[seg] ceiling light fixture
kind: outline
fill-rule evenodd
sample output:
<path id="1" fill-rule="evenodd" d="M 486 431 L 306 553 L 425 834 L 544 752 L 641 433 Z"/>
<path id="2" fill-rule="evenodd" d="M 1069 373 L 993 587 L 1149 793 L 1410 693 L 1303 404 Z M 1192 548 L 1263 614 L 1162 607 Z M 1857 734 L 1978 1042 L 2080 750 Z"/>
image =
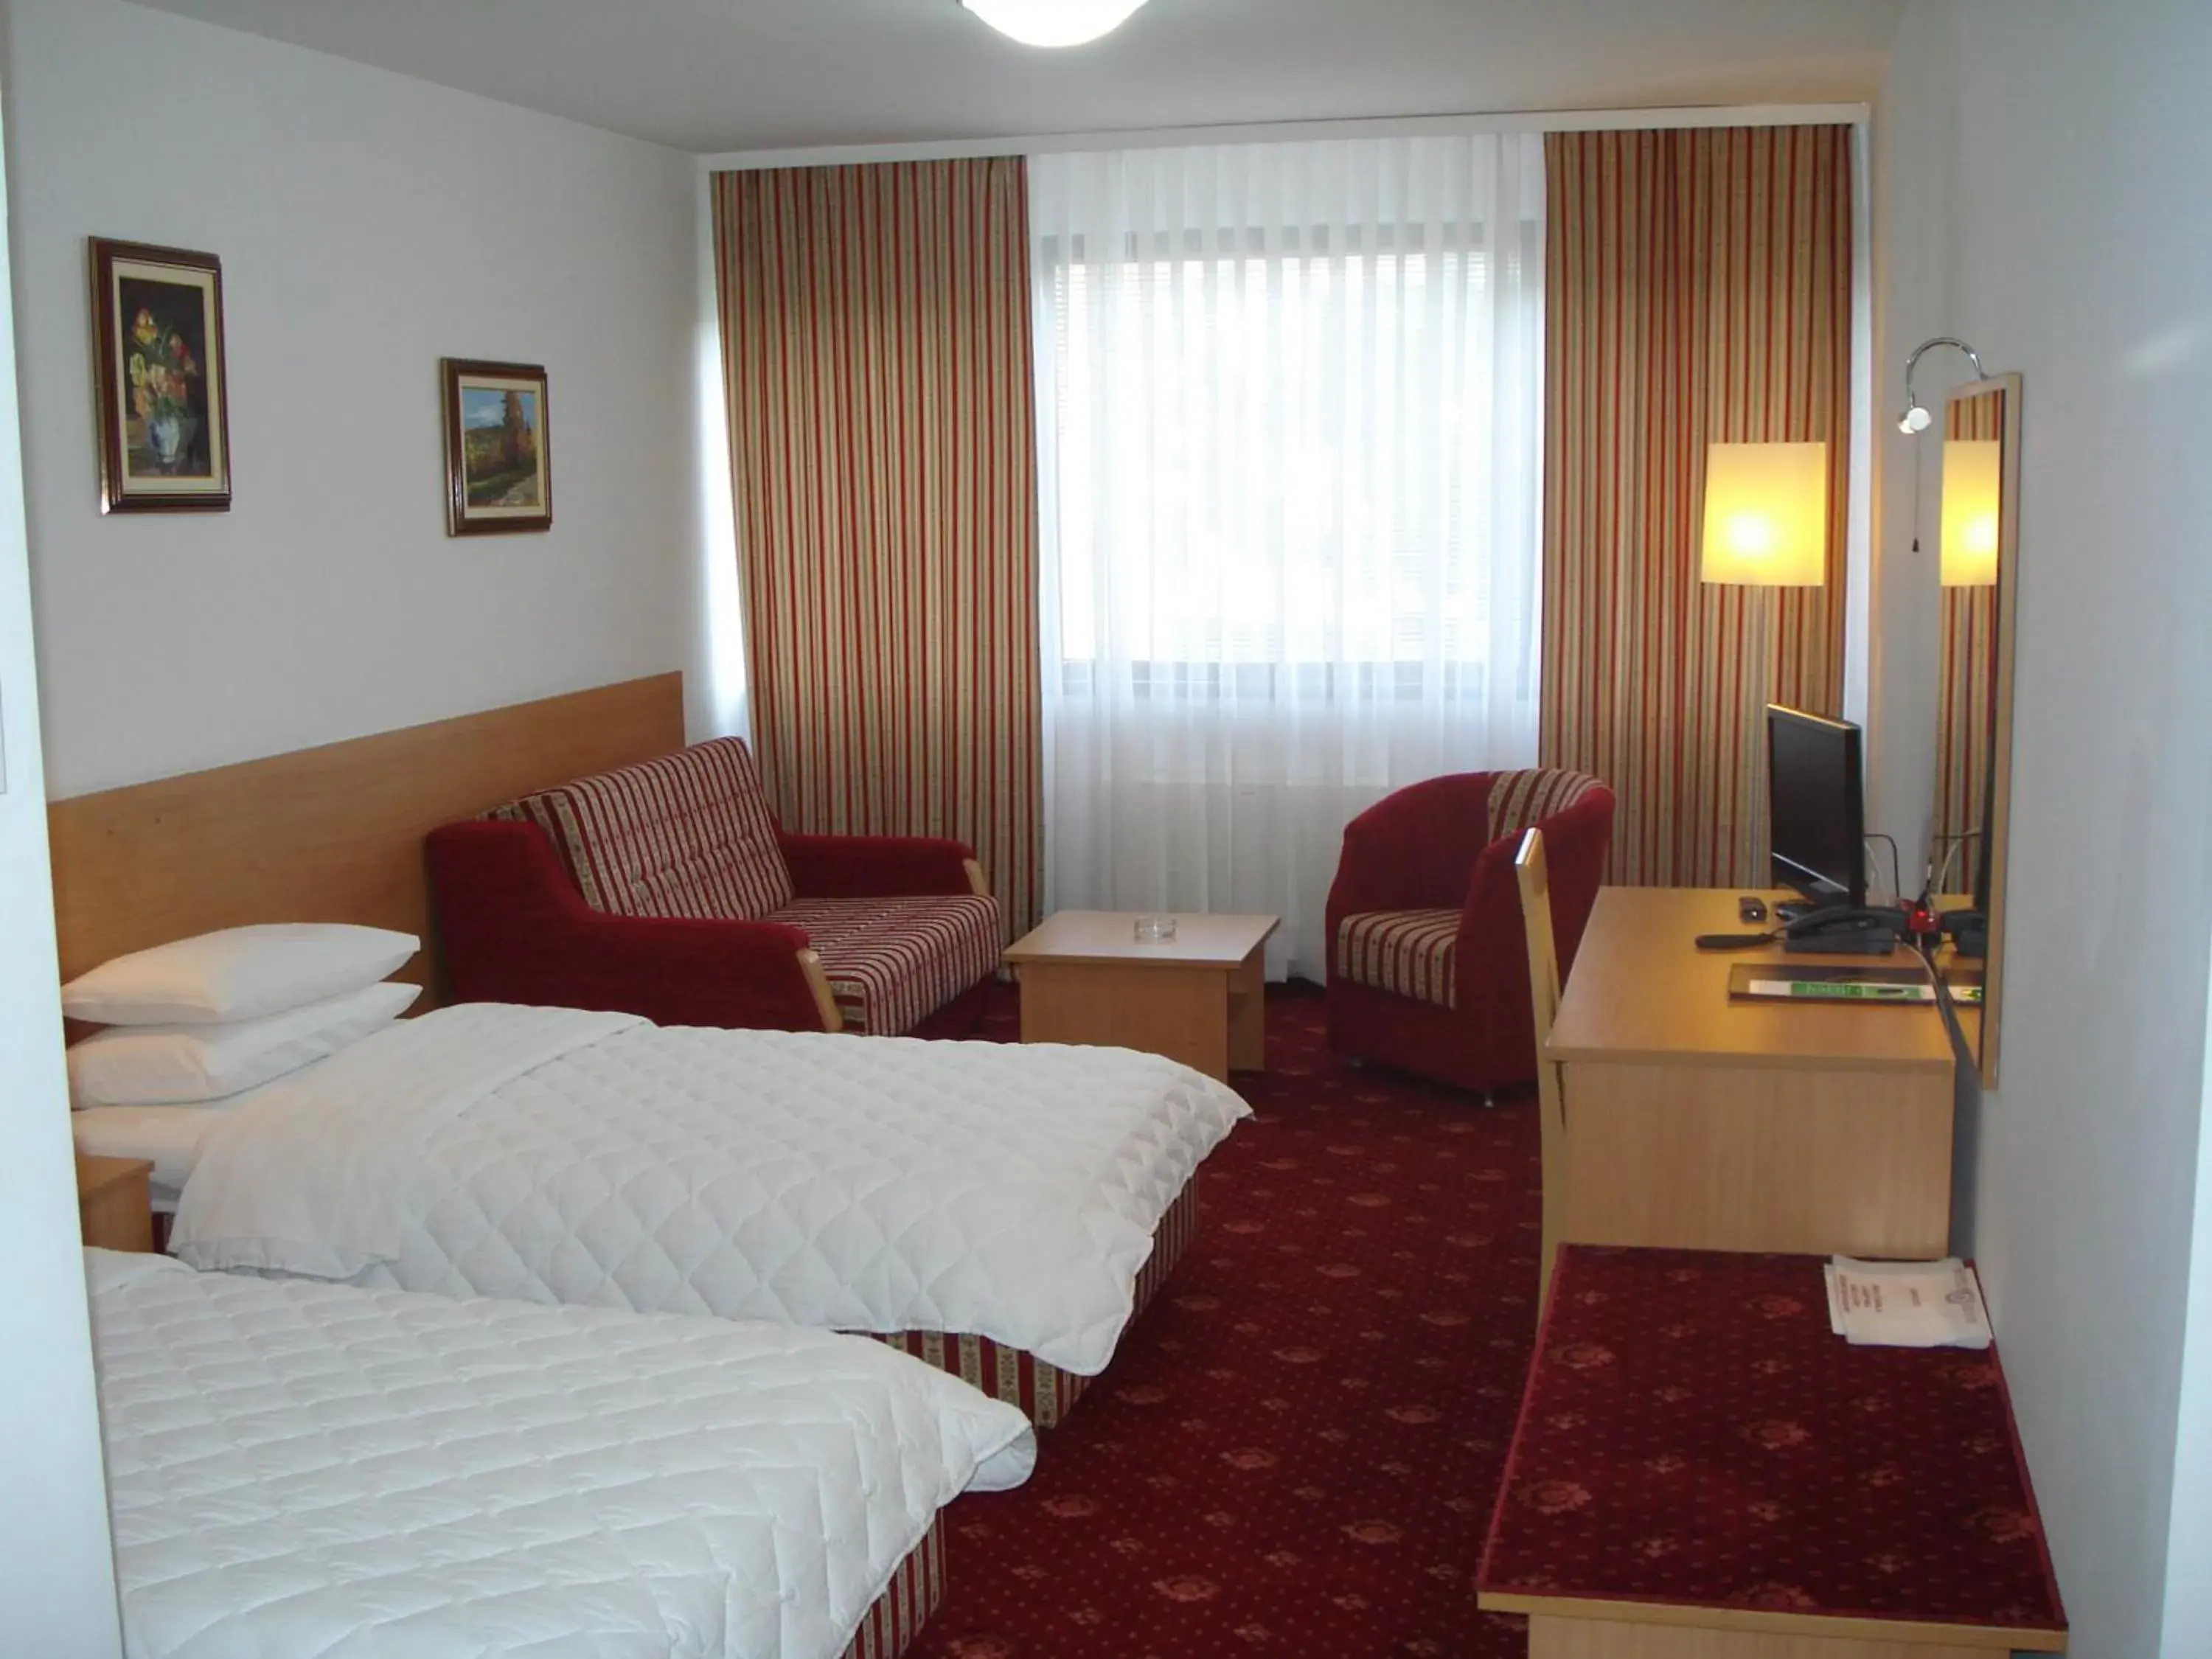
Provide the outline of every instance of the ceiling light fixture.
<path id="1" fill-rule="evenodd" d="M 1915 348 L 1907 358 L 1905 373 L 1907 408 L 1898 422 L 1898 429 L 1907 436 L 1916 436 L 1932 424 L 1932 416 L 1915 396 L 1912 376 L 1922 355 L 1936 347 L 1951 347 L 1963 353 L 1972 362 L 1978 382 L 1988 379 L 1978 355 L 1964 342 L 1953 337 L 1935 337 Z"/>
<path id="2" fill-rule="evenodd" d="M 1086 44 L 1113 32 L 1144 3 L 1144 0 L 962 0 L 963 5 L 994 28 L 1021 43 L 1036 47 L 1058 48 Z"/>

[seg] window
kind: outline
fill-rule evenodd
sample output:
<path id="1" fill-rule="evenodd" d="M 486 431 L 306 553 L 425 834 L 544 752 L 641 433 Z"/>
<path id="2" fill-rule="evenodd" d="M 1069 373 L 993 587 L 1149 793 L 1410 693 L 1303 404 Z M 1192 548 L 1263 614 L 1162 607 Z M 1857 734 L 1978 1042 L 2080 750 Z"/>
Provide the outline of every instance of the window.
<path id="1" fill-rule="evenodd" d="M 1492 275 L 1486 250 L 1462 245 L 1439 252 L 1187 255 L 1059 264 L 1054 271 L 1058 437 L 1059 647 L 1072 690 L 1115 639 L 1152 691 L 1197 696 L 1222 680 L 1200 665 L 1285 665 L 1304 672 L 1269 679 L 1286 694 L 1388 696 L 1417 687 L 1419 677 L 1390 671 L 1414 665 L 1443 668 L 1454 683 L 1491 660 L 1492 525 L 1479 505 L 1492 495 L 1496 427 L 1489 362 L 1468 360 L 1464 319 L 1488 306 Z M 1455 359 L 1465 372 L 1432 379 L 1427 366 Z M 1133 540 L 1146 556 L 1121 561 Z"/>
<path id="2" fill-rule="evenodd" d="M 1036 157 L 1030 167 L 1031 292 L 1038 406 L 1048 905 L 1270 911 L 1284 919 L 1271 963 L 1320 976 L 1322 914 L 1344 822 L 1393 786 L 1443 772 L 1528 764 L 1535 756 L 1542 344 L 1541 144 L 1535 139 L 1483 135 Z"/>

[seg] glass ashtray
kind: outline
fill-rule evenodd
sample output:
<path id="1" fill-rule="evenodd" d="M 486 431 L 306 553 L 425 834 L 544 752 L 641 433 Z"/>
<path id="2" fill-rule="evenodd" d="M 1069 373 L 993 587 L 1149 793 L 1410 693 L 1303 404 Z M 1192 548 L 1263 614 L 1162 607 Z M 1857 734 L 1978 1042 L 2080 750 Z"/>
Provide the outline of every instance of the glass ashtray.
<path id="1" fill-rule="evenodd" d="M 1172 940 L 1176 937 L 1177 925 L 1175 916 L 1162 915 L 1137 915 L 1133 923 L 1133 935 L 1136 941 L 1142 943 L 1155 943 Z"/>

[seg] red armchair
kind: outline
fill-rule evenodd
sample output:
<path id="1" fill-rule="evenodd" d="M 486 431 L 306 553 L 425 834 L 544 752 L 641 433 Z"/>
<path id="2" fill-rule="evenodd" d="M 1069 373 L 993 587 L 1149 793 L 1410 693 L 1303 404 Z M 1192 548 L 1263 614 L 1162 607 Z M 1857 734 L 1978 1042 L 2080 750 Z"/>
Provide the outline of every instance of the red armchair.
<path id="1" fill-rule="evenodd" d="M 1382 1063 L 1485 1094 L 1535 1077 L 1533 1018 L 1525 945 L 1513 860 L 1522 830 L 1541 828 L 1551 866 L 1553 910 L 1562 976 L 1571 966 L 1608 859 L 1615 797 L 1600 781 L 1577 772 L 1543 769 L 1438 777 L 1394 793 L 1349 823 L 1326 912 L 1330 948 L 1326 1003 L 1330 1048 L 1350 1058 Z"/>
<path id="2" fill-rule="evenodd" d="M 481 819 L 441 827 L 425 848 L 447 977 L 453 998 L 626 1011 L 667 1024 L 945 1036 L 966 1030 L 980 1014 L 1003 945 L 999 913 L 968 848 L 948 839 L 790 836 L 775 820 L 744 744 L 723 738 L 521 799 Z"/>

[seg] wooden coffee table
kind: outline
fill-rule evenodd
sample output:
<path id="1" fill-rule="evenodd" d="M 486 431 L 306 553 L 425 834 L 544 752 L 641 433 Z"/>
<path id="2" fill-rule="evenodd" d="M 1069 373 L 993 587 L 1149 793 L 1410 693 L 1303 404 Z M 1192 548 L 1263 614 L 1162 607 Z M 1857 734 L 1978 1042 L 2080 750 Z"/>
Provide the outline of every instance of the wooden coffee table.
<path id="1" fill-rule="evenodd" d="M 1174 939 L 1141 942 L 1133 936 L 1137 913 L 1063 911 L 1048 919 L 1005 952 L 1020 982 L 1023 1042 L 1126 1047 L 1165 1055 L 1225 1081 L 1231 1069 L 1264 1069 L 1263 944 L 1279 925 L 1276 917 L 1176 914 Z"/>

